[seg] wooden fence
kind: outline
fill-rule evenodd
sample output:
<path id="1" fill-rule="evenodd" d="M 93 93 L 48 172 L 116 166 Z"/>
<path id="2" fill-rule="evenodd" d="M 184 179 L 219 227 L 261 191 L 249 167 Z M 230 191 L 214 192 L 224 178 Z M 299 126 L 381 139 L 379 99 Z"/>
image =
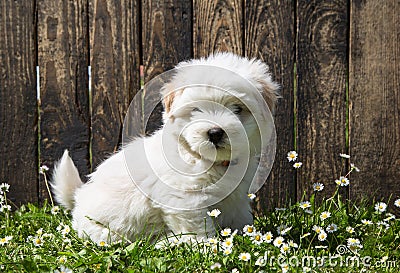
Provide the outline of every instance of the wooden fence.
<path id="1" fill-rule="evenodd" d="M 43 176 L 39 174 L 39 165 L 44 164 L 51 167 L 65 148 L 69 149 L 81 173 L 88 174 L 103 158 L 117 149 L 120 142 L 123 118 L 131 100 L 140 87 L 139 69 L 143 64 L 145 81 L 172 67 L 181 60 L 202 56 L 220 50 L 262 59 L 269 65 L 275 78 L 281 85 L 282 98 L 276 111 L 277 154 L 273 170 L 261 194 L 263 204 L 270 202 L 274 206 L 283 206 L 288 199 L 299 200 L 304 191 L 311 192 L 313 182 L 324 182 L 327 194 L 335 189 L 334 180 L 349 169 L 349 162 L 341 159 L 338 153 L 348 153 L 361 172 L 350 175 L 351 185 L 342 191 L 350 198 L 365 196 L 377 198 L 400 195 L 400 6 L 399 0 L 349 0 L 321 1 L 295 0 L 291 1 L 259 0 L 178 1 L 134 0 L 111 1 L 101 0 L 16 1 L 2 0 L 0 4 L 0 123 L 1 130 L 0 161 L 0 181 L 11 184 L 9 198 L 16 203 L 25 202 L 40 202 L 47 197 Z M 286 159 L 286 152 L 297 149 L 304 166 L 296 171 Z M 88 71 L 90 65 L 92 78 L 90 94 Z M 40 101 L 37 100 L 37 89 L 40 85 Z M 39 80 L 35 74 L 39 66 Z"/>

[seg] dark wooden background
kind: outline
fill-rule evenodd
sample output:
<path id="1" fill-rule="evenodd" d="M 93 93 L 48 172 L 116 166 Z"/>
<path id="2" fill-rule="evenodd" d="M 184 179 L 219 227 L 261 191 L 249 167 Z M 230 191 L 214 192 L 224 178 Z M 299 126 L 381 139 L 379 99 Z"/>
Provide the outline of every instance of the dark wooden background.
<path id="1" fill-rule="evenodd" d="M 338 153 L 348 153 L 361 172 L 350 175 L 351 185 L 342 192 L 353 200 L 363 196 L 374 198 L 400 197 L 400 4 L 398 0 L 360 0 L 308 1 L 249 0 L 187 1 L 124 0 L 118 1 L 95 0 L 55 1 L 37 0 L 33 1 L 0 1 L 0 8 L 0 181 L 11 184 L 9 198 L 14 202 L 42 202 L 47 196 L 43 176 L 39 174 L 39 166 L 43 164 L 52 167 L 65 148 L 69 149 L 83 177 L 87 174 L 106 156 L 118 149 L 120 144 L 123 119 L 130 102 L 140 87 L 139 67 L 143 67 L 145 82 L 183 60 L 207 55 L 216 51 L 231 51 L 241 55 L 260 58 L 269 65 L 276 81 L 280 82 L 282 97 L 276 110 L 277 154 L 273 170 L 260 196 L 261 206 L 266 207 L 284 206 L 289 200 L 298 201 L 305 191 L 310 194 L 314 182 L 324 182 L 327 195 L 335 189 L 334 180 L 349 169 L 349 161 L 341 160 Z M 296 172 L 286 158 L 286 153 L 295 148 L 304 166 Z M 37 100 L 37 89 L 40 85 L 40 100 Z M 88 74 L 91 66 L 91 84 Z M 37 80 L 37 66 L 40 72 Z"/>

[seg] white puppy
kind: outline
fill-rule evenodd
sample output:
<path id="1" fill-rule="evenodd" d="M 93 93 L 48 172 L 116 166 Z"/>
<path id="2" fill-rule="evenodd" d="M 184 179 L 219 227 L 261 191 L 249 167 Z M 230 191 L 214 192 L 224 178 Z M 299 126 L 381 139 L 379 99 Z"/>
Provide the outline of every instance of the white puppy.
<path id="1" fill-rule="evenodd" d="M 124 238 L 134 240 L 141 236 L 169 234 L 192 234 L 202 239 L 215 231 L 215 227 L 228 227 L 240 230 L 245 224 L 252 224 L 253 220 L 248 192 L 259 165 L 259 159 L 264 141 L 270 139 L 273 122 L 267 107 L 272 111 L 277 97 L 276 91 L 279 87 L 272 80 L 266 65 L 259 61 L 240 57 L 230 53 L 218 53 L 207 58 L 180 63 L 174 71 L 171 79 L 160 89 L 165 110 L 163 116 L 164 126 L 150 137 L 136 139 L 124 145 L 123 149 L 106 160 L 89 176 L 89 181 L 84 184 L 80 179 L 77 169 L 66 151 L 55 167 L 52 182 L 52 187 L 56 200 L 62 205 L 72 210 L 73 227 L 81 237 L 89 237 L 94 241 L 114 241 Z M 222 213 L 214 222 L 207 213 L 217 207 Z"/>

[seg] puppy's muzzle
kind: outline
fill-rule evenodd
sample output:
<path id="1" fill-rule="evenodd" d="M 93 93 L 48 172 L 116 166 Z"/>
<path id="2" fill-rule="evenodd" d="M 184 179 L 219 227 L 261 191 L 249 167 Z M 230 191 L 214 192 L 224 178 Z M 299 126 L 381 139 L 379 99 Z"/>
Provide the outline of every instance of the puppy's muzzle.
<path id="1" fill-rule="evenodd" d="M 216 127 L 211 129 L 207 132 L 208 137 L 210 142 L 214 144 L 214 146 L 218 147 L 218 144 L 222 141 L 224 134 L 225 136 L 225 132 L 222 128 Z"/>

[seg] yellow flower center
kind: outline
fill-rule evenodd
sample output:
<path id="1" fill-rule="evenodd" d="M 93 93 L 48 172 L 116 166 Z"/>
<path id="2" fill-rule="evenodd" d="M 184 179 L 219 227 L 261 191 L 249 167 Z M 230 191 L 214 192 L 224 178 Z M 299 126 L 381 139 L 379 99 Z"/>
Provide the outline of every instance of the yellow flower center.
<path id="1" fill-rule="evenodd" d="M 260 241 L 261 237 L 260 235 L 257 235 L 253 238 L 257 241 Z"/>

